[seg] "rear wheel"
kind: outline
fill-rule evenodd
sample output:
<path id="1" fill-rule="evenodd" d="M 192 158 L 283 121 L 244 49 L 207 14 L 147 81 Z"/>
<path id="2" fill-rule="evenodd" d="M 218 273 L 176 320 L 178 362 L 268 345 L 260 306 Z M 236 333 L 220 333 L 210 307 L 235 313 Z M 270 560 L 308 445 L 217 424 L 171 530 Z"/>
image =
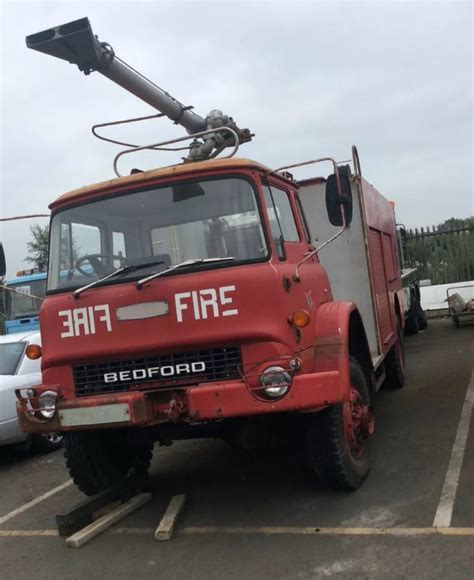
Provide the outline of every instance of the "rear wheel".
<path id="1" fill-rule="evenodd" d="M 417 318 L 418 322 L 419 330 L 426 330 L 428 326 L 428 321 L 425 313 L 419 301 L 418 300 L 415 306 Z"/>
<path id="2" fill-rule="evenodd" d="M 403 339 L 403 335 L 399 323 L 397 326 L 397 340 L 388 353 L 385 359 L 385 367 L 386 377 L 383 386 L 386 388 L 393 389 L 402 388 L 405 383 L 405 361 Z"/>
<path id="3" fill-rule="evenodd" d="M 413 335 L 418 333 L 420 329 L 419 320 L 416 311 L 415 304 L 412 304 L 406 316 L 404 332 L 408 335 Z"/>
<path id="4" fill-rule="evenodd" d="M 151 462 L 153 443 L 148 441 L 139 441 L 133 434 L 126 430 L 118 431 L 95 431 L 73 432 L 65 434 L 64 441 L 66 465 L 75 484 L 86 495 L 94 495 L 123 480 L 132 469 L 136 473 L 146 473 Z"/>
<path id="5" fill-rule="evenodd" d="M 337 490 L 354 490 L 360 487 L 366 478 L 370 470 L 370 437 L 374 431 L 374 416 L 366 377 L 360 365 L 355 359 L 350 358 L 350 400 L 342 404 L 334 405 L 318 413 L 311 414 L 306 416 L 306 438 L 308 459 L 311 466 L 322 481 L 330 487 Z"/>

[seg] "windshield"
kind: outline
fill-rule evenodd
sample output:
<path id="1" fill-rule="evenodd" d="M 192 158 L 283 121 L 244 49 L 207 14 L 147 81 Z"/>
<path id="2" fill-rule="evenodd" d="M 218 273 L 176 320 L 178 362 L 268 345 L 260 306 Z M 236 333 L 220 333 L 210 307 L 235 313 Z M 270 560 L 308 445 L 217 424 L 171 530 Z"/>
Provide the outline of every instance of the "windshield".
<path id="1" fill-rule="evenodd" d="M 222 178 L 198 181 L 188 181 L 169 186 L 112 197 L 61 211 L 53 217 L 51 225 L 51 248 L 48 290 L 79 288 L 120 267 L 137 266 L 103 282 L 107 284 L 126 279 L 137 279 L 164 270 L 188 260 L 216 258 L 235 258 L 229 265 L 266 258 L 268 253 L 253 187 L 248 180 L 241 178 Z M 215 263 L 202 263 L 200 267 L 215 267 Z"/>
<path id="2" fill-rule="evenodd" d="M 12 282 L 7 286 L 16 292 L 5 292 L 6 311 L 6 320 L 16 320 L 28 317 L 37 316 L 41 305 L 41 298 L 44 298 L 46 287 L 46 278 L 42 280 L 26 281 L 17 284 Z M 33 296 L 38 298 L 33 298 Z"/>
<path id="3" fill-rule="evenodd" d="M 14 375 L 19 363 L 25 347 L 25 343 L 21 342 L 17 342 L 13 343 L 6 343 L 0 344 L 0 375 Z"/>

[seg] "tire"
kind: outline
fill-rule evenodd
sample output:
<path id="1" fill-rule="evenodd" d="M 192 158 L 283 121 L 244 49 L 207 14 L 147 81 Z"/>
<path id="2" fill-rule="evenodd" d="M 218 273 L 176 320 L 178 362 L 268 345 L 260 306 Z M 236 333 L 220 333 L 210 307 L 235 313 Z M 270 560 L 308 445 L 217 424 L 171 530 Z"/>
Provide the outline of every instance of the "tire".
<path id="1" fill-rule="evenodd" d="M 360 400 L 359 410 L 366 409 L 360 416 L 360 422 L 356 440 L 351 440 L 350 429 L 346 428 L 345 413 L 353 417 L 357 406 L 352 403 L 333 405 L 320 412 L 306 415 L 306 449 L 308 461 L 312 469 L 323 483 L 334 490 L 354 491 L 360 487 L 368 475 L 371 463 L 370 454 L 371 443 L 370 438 L 374 430 L 374 420 L 367 380 L 363 370 L 357 361 L 351 357 L 350 362 L 350 371 L 351 393 Z"/>
<path id="2" fill-rule="evenodd" d="M 403 335 L 399 323 L 397 326 L 397 340 L 388 353 L 385 359 L 385 367 L 386 377 L 382 387 L 392 389 L 398 389 L 403 387 L 405 383 L 405 361 L 403 339 Z"/>
<path id="3" fill-rule="evenodd" d="M 406 335 L 414 335 L 418 333 L 420 329 L 418 315 L 417 317 L 416 310 L 414 302 L 408 311 L 405 322 L 405 326 L 404 331 Z"/>
<path id="4" fill-rule="evenodd" d="M 421 305 L 419 301 L 418 300 L 415 304 L 415 311 L 418 323 L 419 330 L 426 330 L 428 326 L 428 321 Z"/>
<path id="5" fill-rule="evenodd" d="M 63 446 L 63 435 L 60 433 L 52 433 L 43 435 L 39 434 L 35 435 L 32 440 L 32 451 L 36 453 L 49 453 L 55 451 L 59 449 Z"/>
<path id="6" fill-rule="evenodd" d="M 90 431 L 65 433 L 64 440 L 66 466 L 77 487 L 85 494 L 89 496 L 96 494 L 125 479 L 132 468 L 135 473 L 146 473 L 151 463 L 153 443 L 146 441 L 138 441 L 133 434 L 126 430 L 115 431 Z"/>

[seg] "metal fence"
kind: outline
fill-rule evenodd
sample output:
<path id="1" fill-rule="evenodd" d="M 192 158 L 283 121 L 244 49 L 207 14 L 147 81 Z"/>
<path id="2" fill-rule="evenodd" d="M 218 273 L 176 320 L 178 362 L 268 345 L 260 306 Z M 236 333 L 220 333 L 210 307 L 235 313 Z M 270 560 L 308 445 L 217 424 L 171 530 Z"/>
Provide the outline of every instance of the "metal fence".
<path id="1" fill-rule="evenodd" d="M 465 281 L 474 279 L 474 226 L 468 226 L 455 228 L 437 227 L 431 227 L 403 231 L 401 237 L 405 267 L 414 267 L 418 268 L 420 279 L 430 279 L 432 285 Z"/>

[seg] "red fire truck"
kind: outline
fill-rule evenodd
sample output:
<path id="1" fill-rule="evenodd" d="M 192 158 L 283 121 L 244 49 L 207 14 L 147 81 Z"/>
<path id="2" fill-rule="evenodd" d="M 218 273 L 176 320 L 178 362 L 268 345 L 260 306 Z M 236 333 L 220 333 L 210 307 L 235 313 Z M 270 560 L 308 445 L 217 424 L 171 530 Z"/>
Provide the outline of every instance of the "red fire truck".
<path id="1" fill-rule="evenodd" d="M 67 193 L 51 204 L 50 252 L 47 295 L 40 312 L 42 335 L 42 384 L 17 393 L 19 419 L 25 432 L 64 432 L 66 464 L 79 489 L 91 496 L 126 477 L 131 471 L 142 472 L 149 467 L 153 444 L 194 437 L 221 437 L 244 447 L 279 445 L 305 452 L 318 475 L 332 488 L 354 490 L 361 485 L 370 470 L 370 446 L 375 423 L 371 397 L 381 386 L 402 387 L 404 380 L 402 337 L 404 315 L 394 216 L 392 205 L 363 178 L 355 147 L 352 167 L 324 158 L 273 170 L 253 160 L 215 156 L 252 138 L 252 134 L 219 111 L 212 111 L 204 120 L 122 62 L 107 43 L 100 43 L 92 33 L 87 19 L 83 19 L 27 37 L 27 46 L 73 62 L 84 72 L 98 71 L 153 105 L 190 133 L 172 143 L 192 139 L 189 156 L 183 163 L 149 171 L 140 171 Z M 286 170 L 317 162 L 330 168 L 328 176 L 298 181 Z M 169 147 L 169 142 L 129 148 L 115 157 L 115 170 L 124 153 Z"/>

